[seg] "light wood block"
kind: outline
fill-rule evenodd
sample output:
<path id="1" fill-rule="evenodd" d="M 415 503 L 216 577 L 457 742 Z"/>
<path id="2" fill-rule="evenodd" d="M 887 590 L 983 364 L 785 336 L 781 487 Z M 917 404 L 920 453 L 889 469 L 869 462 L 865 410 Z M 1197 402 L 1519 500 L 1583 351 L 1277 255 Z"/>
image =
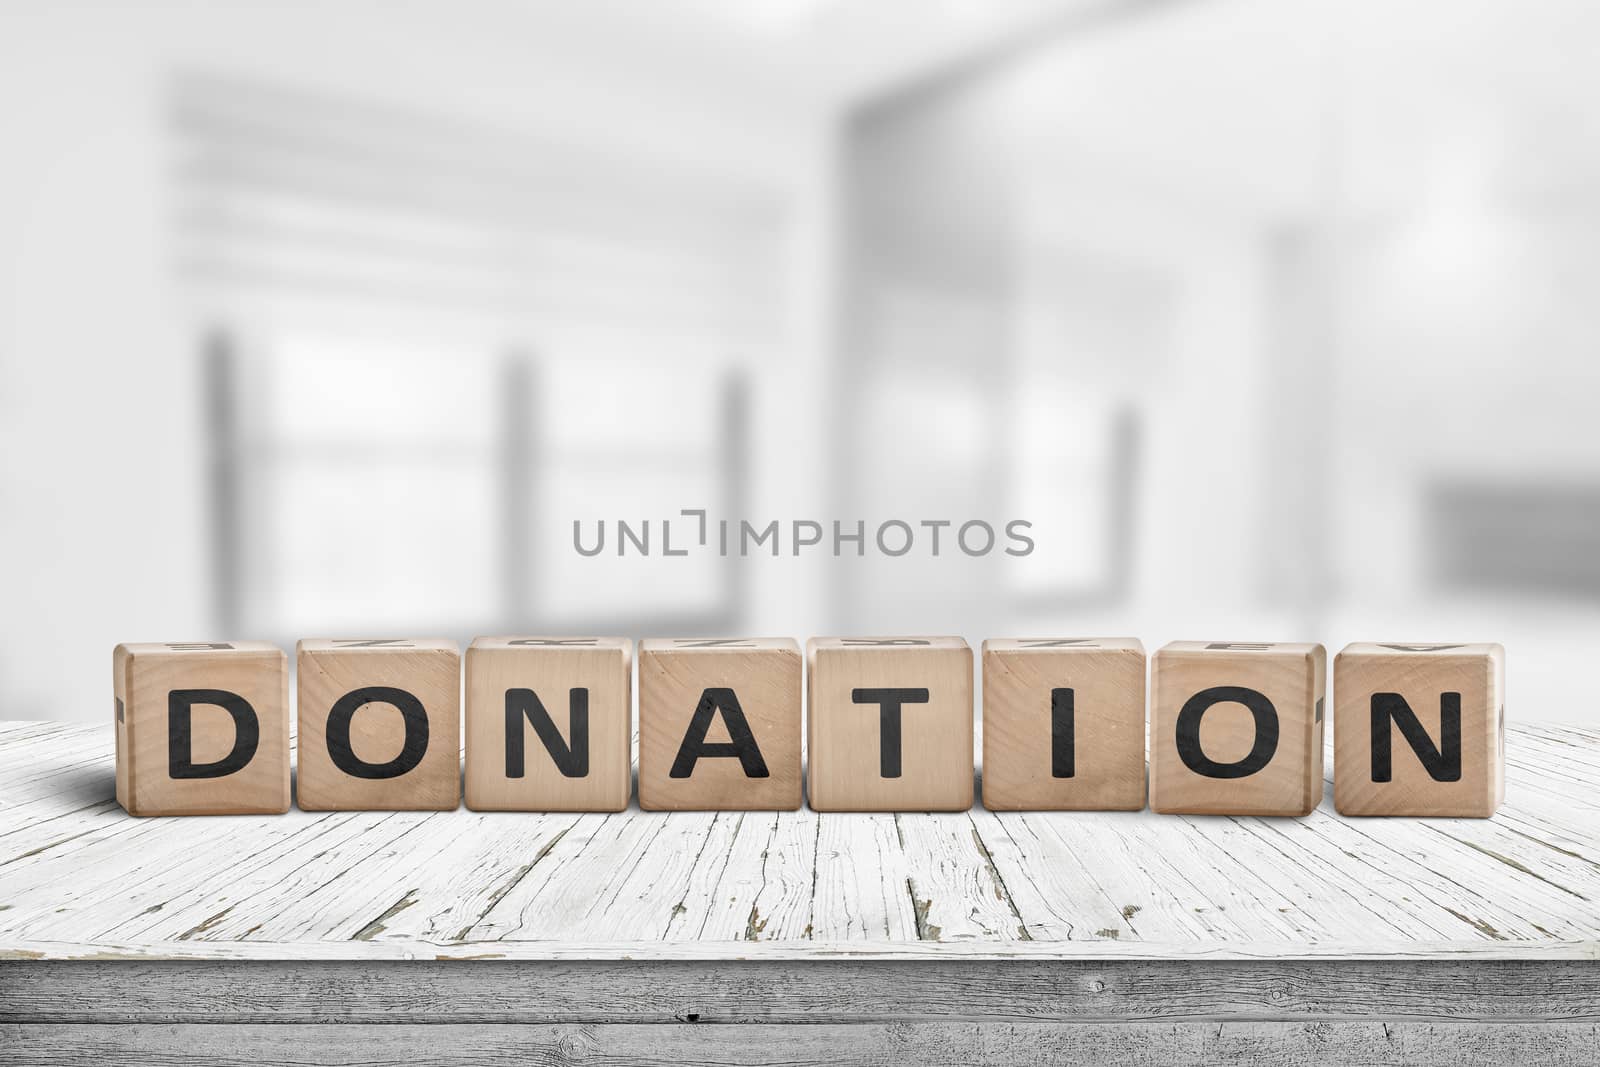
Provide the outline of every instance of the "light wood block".
<path id="1" fill-rule="evenodd" d="M 1491 817 L 1504 800 L 1504 649 L 1499 644 L 1357 643 L 1346 646 L 1335 661 L 1335 806 L 1342 815 Z"/>
<path id="2" fill-rule="evenodd" d="M 623 637 L 478 637 L 465 654 L 465 805 L 476 811 L 623 811 L 631 798 L 632 641 Z"/>
<path id="3" fill-rule="evenodd" d="M 1302 816 L 1316 808 L 1323 794 L 1325 651 L 1320 644 L 1180 641 L 1168 644 L 1155 654 L 1150 733 L 1150 806 L 1155 812 Z"/>
<path id="4" fill-rule="evenodd" d="M 971 808 L 973 801 L 973 662 L 971 648 L 959 637 L 812 638 L 807 645 L 809 696 L 808 747 L 808 790 L 810 807 L 818 811 L 956 811 Z"/>
<path id="5" fill-rule="evenodd" d="M 132 815 L 284 813 L 290 805 L 290 750 L 287 658 L 281 649 L 265 642 L 120 643 L 114 650 L 115 791 L 118 802 Z"/>
<path id="6" fill-rule="evenodd" d="M 982 706 L 983 736 L 982 802 L 990 810 L 1141 810 L 1145 804 L 1146 653 L 1140 641 L 1132 638 L 1086 638 L 1078 639 L 990 639 L 983 642 Z"/>
<path id="7" fill-rule="evenodd" d="M 644 810 L 795 810 L 801 805 L 801 662 L 798 644 L 789 638 L 725 638 L 717 639 L 646 639 L 639 646 L 639 804 Z"/>
<path id="8" fill-rule="evenodd" d="M 297 643 L 298 697 L 298 803 L 303 810 L 451 810 L 460 803 L 460 658 L 456 643 L 447 639 L 307 639 Z"/>

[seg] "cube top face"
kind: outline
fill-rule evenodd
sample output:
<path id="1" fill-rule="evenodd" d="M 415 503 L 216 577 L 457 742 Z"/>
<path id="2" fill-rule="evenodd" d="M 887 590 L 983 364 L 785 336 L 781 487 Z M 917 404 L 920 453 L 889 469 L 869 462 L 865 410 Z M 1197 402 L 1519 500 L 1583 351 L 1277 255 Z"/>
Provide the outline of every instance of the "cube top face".
<path id="1" fill-rule="evenodd" d="M 706 638 L 698 639 L 646 639 L 639 644 L 639 804 L 645 810 L 795 810 L 801 805 L 801 684 L 802 664 L 798 644 L 790 638 Z"/>
<path id="2" fill-rule="evenodd" d="M 1051 654 L 1058 653 L 1083 652 L 1091 654 L 1105 652 L 1131 652 L 1142 656 L 1146 652 L 1142 643 L 1138 638 L 1122 637 L 1084 637 L 1078 638 L 988 638 L 982 644 L 982 652 Z"/>
<path id="3" fill-rule="evenodd" d="M 1495 643 L 1356 642 L 1347 645 L 1341 652 L 1340 656 L 1418 657 L 1411 662 L 1420 663 L 1426 661 L 1471 659 L 1476 660 L 1486 657 L 1504 662 L 1504 647 Z"/>
<path id="4" fill-rule="evenodd" d="M 786 651 L 798 654 L 799 644 L 792 638 L 724 637 L 702 637 L 698 638 L 648 638 L 640 641 L 640 652 L 663 653 L 681 652 L 738 654 L 751 651 Z"/>
<path id="5" fill-rule="evenodd" d="M 632 791 L 632 641 L 620 638 L 477 638 L 466 652 L 465 785 L 467 807 L 480 811 L 621 811 L 627 807 Z"/>
<path id="6" fill-rule="evenodd" d="M 235 656 L 253 654 L 269 657 L 286 662 L 285 654 L 280 647 L 269 642 L 255 641 L 189 641 L 160 643 L 154 642 L 126 643 L 116 646 L 117 653 L 133 656 L 193 656 L 209 654 L 227 653 Z"/>
<path id="7" fill-rule="evenodd" d="M 283 813 L 290 806 L 290 749 L 287 657 L 280 648 L 265 642 L 124 643 L 114 650 L 114 673 L 117 800 L 133 815 Z"/>
<path id="8" fill-rule="evenodd" d="M 821 811 L 956 811 L 973 806 L 973 659 L 970 647 L 959 637 L 936 638 L 814 638 L 808 642 L 809 708 L 809 764 L 807 781 L 811 808 Z"/>
<path id="9" fill-rule="evenodd" d="M 458 653 L 458 645 L 454 640 L 442 638 L 310 638 L 300 640 L 297 644 L 297 653 L 319 653 L 330 652 L 367 654 L 438 651 L 447 651 L 453 654 Z"/>
<path id="10" fill-rule="evenodd" d="M 1496 643 L 1396 643 L 1349 644 L 1335 660 L 1335 806 L 1344 815 L 1393 815 L 1485 818 L 1493 815 L 1504 797 L 1504 649 Z"/>
<path id="11" fill-rule="evenodd" d="M 1154 696 L 1150 711 L 1150 807 L 1159 813 L 1305 815 L 1317 806 L 1323 794 L 1325 651 L 1316 643 L 1176 642 L 1157 651 L 1153 670 Z"/>
<path id="12" fill-rule="evenodd" d="M 912 650 L 916 649 L 933 650 L 970 650 L 968 643 L 962 637 L 946 636 L 869 636 L 865 637 L 812 637 L 807 642 L 808 655 L 825 650 L 858 650 L 862 649 L 883 650 Z"/>
<path id="13" fill-rule="evenodd" d="M 1088 638 L 1084 639 L 990 639 L 983 644 L 983 744 L 982 803 L 991 810 L 1139 810 L 1145 806 L 1146 656 L 1137 639 Z"/>
<path id="14" fill-rule="evenodd" d="M 1323 646 L 1317 643 L 1230 641 L 1173 641 L 1165 645 L 1158 651 L 1159 655 L 1169 658 L 1180 655 L 1192 655 L 1213 657 L 1234 655 L 1245 656 L 1301 658 L 1326 655 Z"/>
<path id="15" fill-rule="evenodd" d="M 304 810 L 451 810 L 460 801 L 460 656 L 453 640 L 402 639 L 307 639 L 298 644 L 298 801 Z"/>
<path id="16" fill-rule="evenodd" d="M 478 637 L 473 640 L 469 649 L 489 650 L 494 649 L 527 649 L 552 652 L 570 651 L 581 653 L 586 651 L 621 650 L 631 659 L 633 644 L 630 638 L 595 636 L 502 636 L 498 637 Z"/>

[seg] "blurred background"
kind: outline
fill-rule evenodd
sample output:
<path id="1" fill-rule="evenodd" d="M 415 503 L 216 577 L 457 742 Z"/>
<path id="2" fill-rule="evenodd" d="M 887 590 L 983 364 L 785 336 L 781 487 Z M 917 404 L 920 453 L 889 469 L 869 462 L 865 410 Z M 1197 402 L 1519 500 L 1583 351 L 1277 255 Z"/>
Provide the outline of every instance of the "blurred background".
<path id="1" fill-rule="evenodd" d="M 1595 722 L 1585 691 L 1600 629 L 1600 6 L 1581 0 L 707 0 L 222 2 L 7 0 L 0 21 L 0 718 L 97 719 L 110 713 L 110 651 L 116 641 L 586 631 L 632 635 L 950 632 L 968 636 L 1134 633 L 1152 648 L 1171 639 L 1502 641 L 1509 649 L 1513 717 Z M 572 550 L 572 521 L 667 519 L 688 508 L 737 521 L 1030 520 L 1037 549 L 1026 558 L 966 554 L 584 557 Z"/>

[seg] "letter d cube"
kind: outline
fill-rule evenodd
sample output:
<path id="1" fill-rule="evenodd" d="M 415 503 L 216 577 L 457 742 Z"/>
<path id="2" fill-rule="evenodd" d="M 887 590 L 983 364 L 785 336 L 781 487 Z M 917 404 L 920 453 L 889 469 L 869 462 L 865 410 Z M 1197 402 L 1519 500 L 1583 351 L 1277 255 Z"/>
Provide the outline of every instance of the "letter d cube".
<path id="1" fill-rule="evenodd" d="M 290 752 L 286 656 L 281 649 L 264 642 L 123 643 L 114 649 L 114 714 L 116 749 L 116 799 L 132 815 L 284 813 L 290 805 Z"/>

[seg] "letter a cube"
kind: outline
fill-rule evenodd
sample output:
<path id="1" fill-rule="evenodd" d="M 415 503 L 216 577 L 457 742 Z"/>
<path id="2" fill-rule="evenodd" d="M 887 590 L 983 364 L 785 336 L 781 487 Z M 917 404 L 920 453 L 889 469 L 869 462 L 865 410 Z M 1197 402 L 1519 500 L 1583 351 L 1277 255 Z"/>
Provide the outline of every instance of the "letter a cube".
<path id="1" fill-rule="evenodd" d="M 801 805 L 801 662 L 798 644 L 789 638 L 711 638 L 707 639 L 648 639 L 641 642 L 639 660 L 639 804 L 645 810 L 794 810 Z"/>
<path id="2" fill-rule="evenodd" d="M 1335 662 L 1335 806 L 1342 815 L 1491 817 L 1504 798 L 1504 650 L 1499 644 L 1357 643 L 1346 646 Z"/>
<path id="3" fill-rule="evenodd" d="M 287 658 L 281 648 L 262 642 L 121 643 L 114 651 L 114 709 L 117 801 L 132 815 L 284 813 L 290 804 L 290 750 Z"/>

